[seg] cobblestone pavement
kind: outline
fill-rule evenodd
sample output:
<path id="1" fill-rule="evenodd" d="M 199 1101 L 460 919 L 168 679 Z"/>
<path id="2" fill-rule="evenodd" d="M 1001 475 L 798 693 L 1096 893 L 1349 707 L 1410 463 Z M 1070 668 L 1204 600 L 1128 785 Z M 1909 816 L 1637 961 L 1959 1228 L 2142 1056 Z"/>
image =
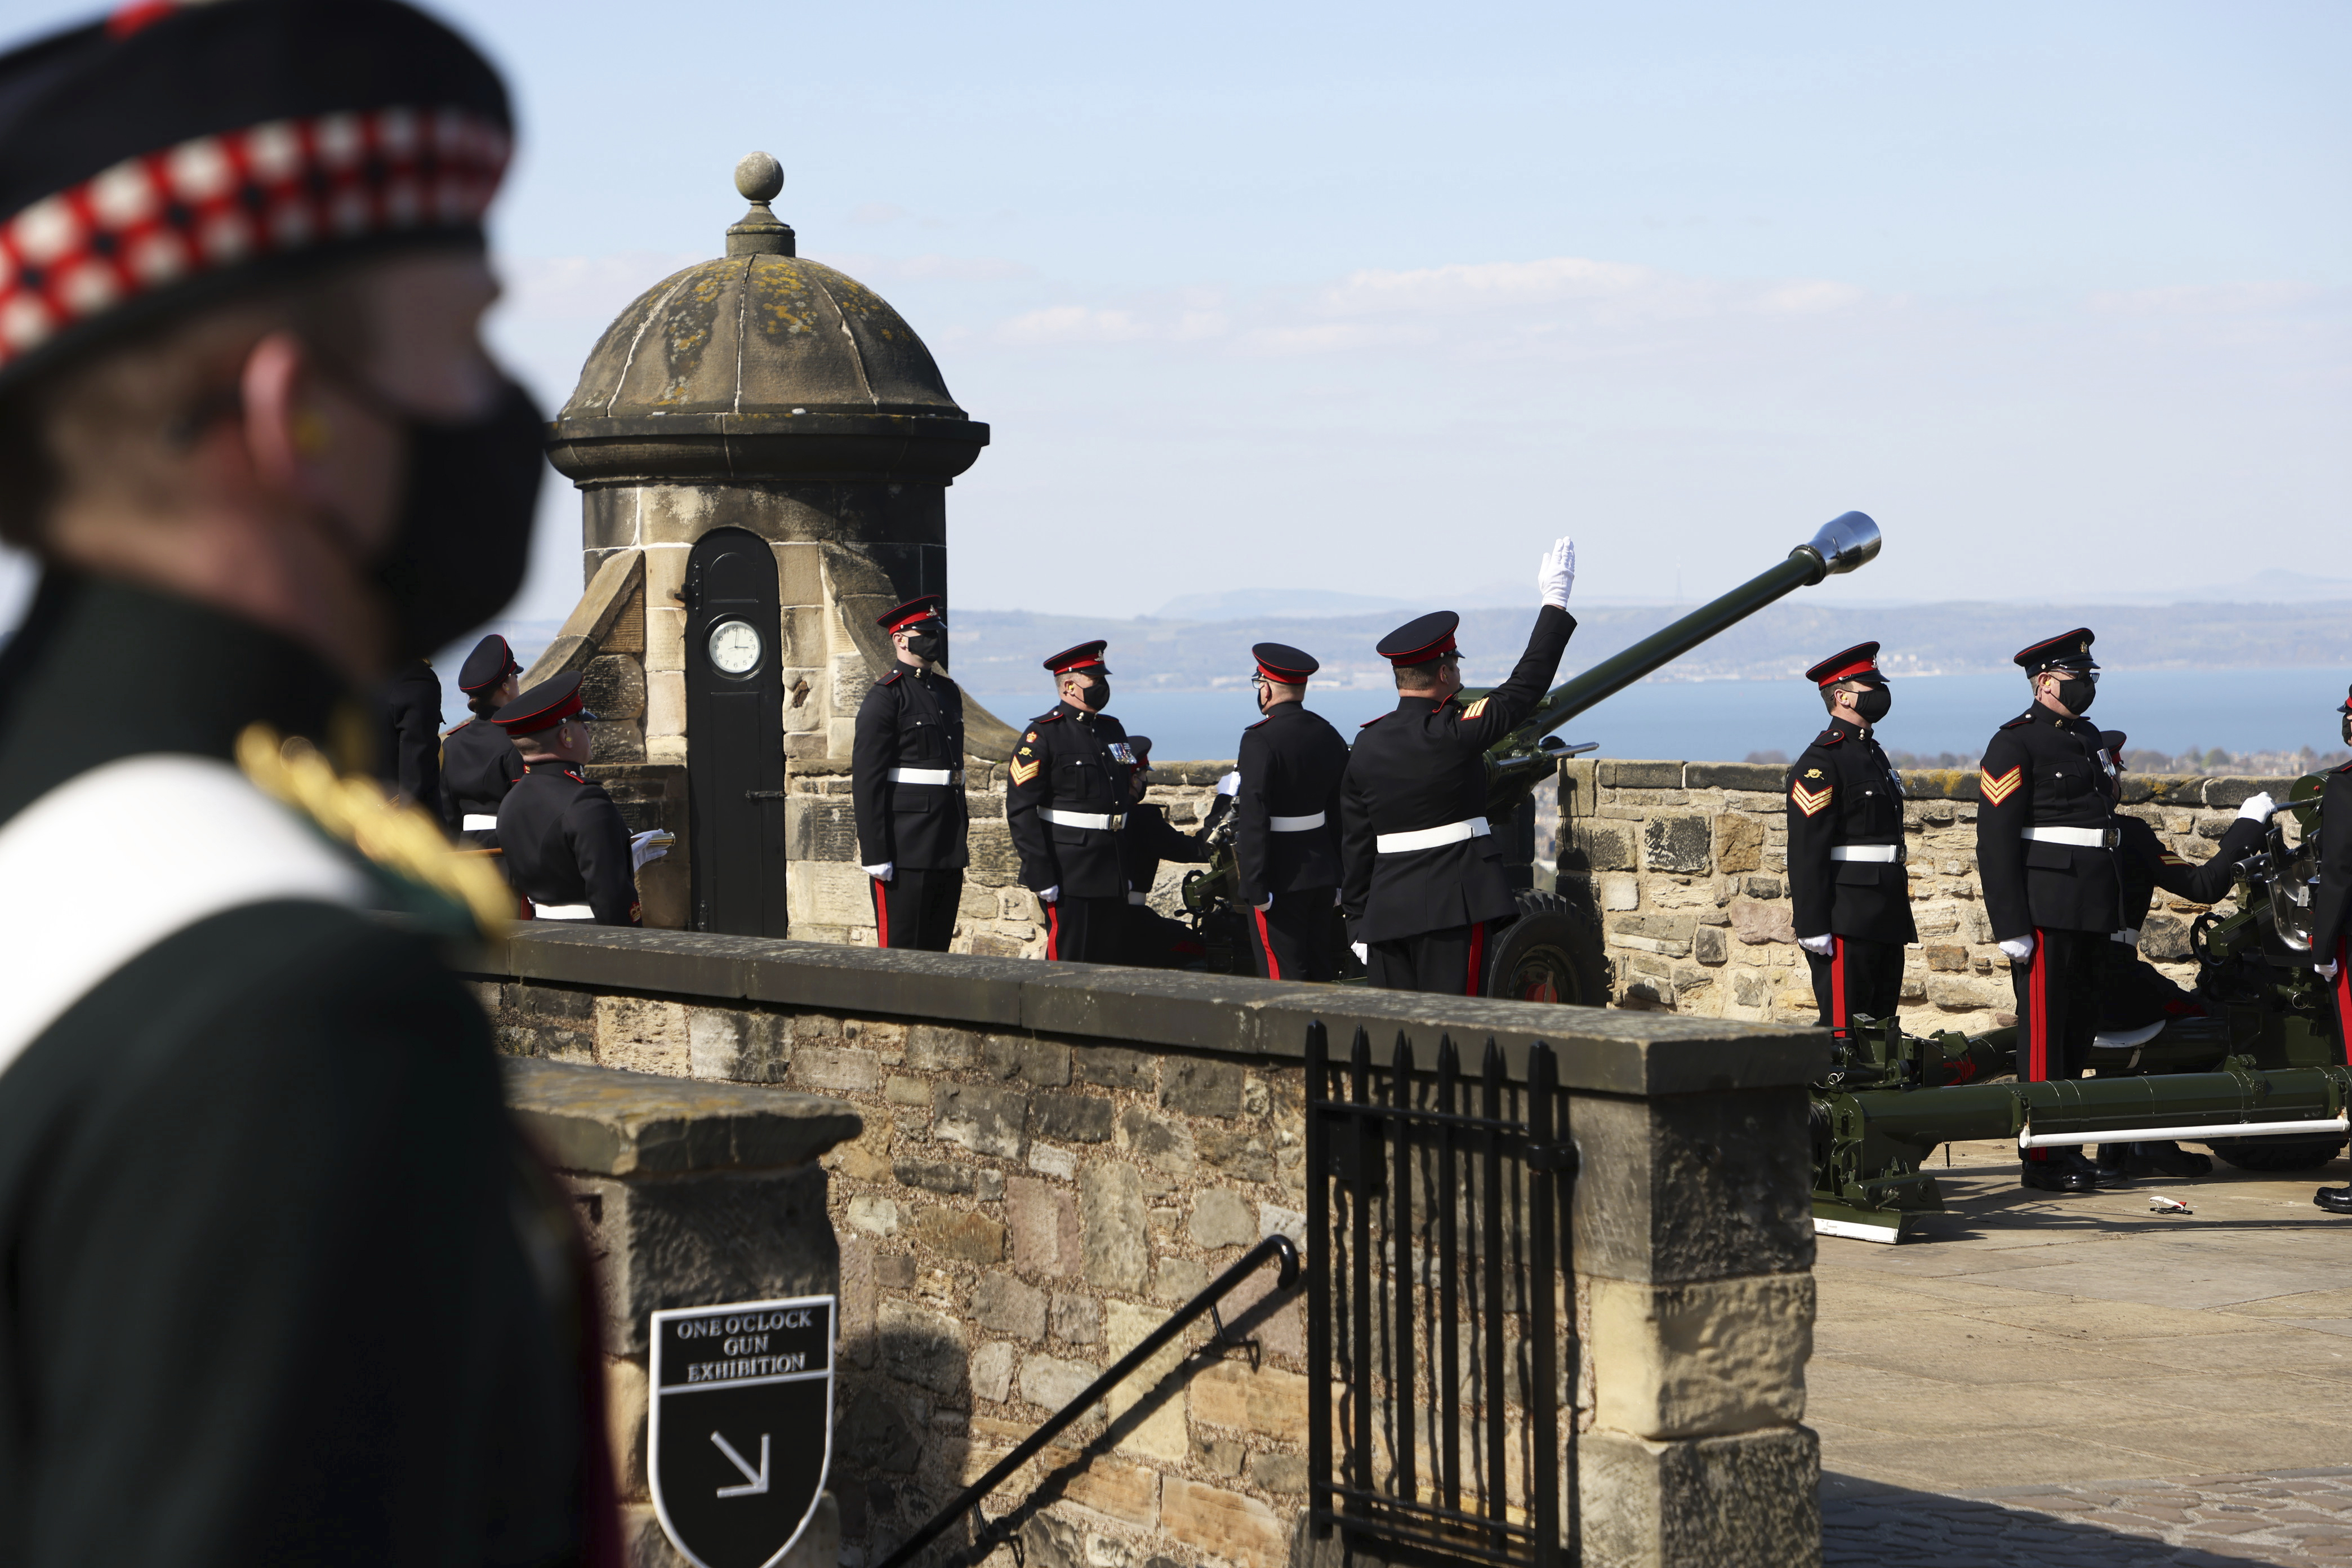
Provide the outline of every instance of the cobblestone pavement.
<path id="1" fill-rule="evenodd" d="M 1946 1497 L 1839 1475 L 1824 1476 L 1822 1497 L 1824 1563 L 1924 1568 L 2149 1568 L 2161 1564 L 2213 1568 L 2352 1564 L 2352 1468 L 2322 1468 L 2036 1488 L 2008 1488 Z"/>

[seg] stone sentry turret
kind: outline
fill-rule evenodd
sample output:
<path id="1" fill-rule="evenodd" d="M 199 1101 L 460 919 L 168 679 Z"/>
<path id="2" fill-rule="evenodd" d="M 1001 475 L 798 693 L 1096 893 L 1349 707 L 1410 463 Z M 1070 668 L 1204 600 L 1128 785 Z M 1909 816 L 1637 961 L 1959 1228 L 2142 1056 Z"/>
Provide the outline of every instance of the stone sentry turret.
<path id="1" fill-rule="evenodd" d="M 783 935 L 785 860 L 853 861 L 855 849 L 825 812 L 785 829 L 784 771 L 823 775 L 846 771 L 859 702 L 895 657 L 875 617 L 917 594 L 949 592 L 945 489 L 977 459 L 990 435 L 953 400 L 927 346 L 888 302 L 843 272 L 796 255 L 796 234 L 771 207 L 785 181 L 775 158 L 755 152 L 736 165 L 735 185 L 751 205 L 726 232 L 726 255 L 665 278 L 620 312 L 587 358 L 577 386 L 549 431 L 550 458 L 583 491 L 583 598 L 527 679 L 582 669 L 596 712 L 598 763 L 634 825 L 687 831 L 692 847 L 641 878 L 649 921 L 751 934 Z M 967 745 L 982 760 L 1009 757 L 1013 731 L 968 700 Z M 796 907 L 815 890 L 793 886 Z"/>

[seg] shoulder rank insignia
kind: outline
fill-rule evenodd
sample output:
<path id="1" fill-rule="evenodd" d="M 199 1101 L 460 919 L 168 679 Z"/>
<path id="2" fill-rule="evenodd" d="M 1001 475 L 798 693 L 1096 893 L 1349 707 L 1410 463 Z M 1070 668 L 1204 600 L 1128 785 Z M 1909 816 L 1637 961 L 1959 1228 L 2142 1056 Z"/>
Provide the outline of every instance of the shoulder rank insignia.
<path id="1" fill-rule="evenodd" d="M 2159 863 L 2166 867 L 2186 867 L 2191 863 L 2169 849 L 2162 849 L 2159 854 Z"/>
<path id="2" fill-rule="evenodd" d="M 1819 779 L 1824 776 L 1822 769 L 1818 768 L 1813 768 L 1806 771 L 1804 777 L 1811 779 Z"/>
<path id="3" fill-rule="evenodd" d="M 1487 705 L 1490 698 L 1484 696 L 1461 710 L 1458 717 L 1466 720 L 1478 717 Z"/>
<path id="4" fill-rule="evenodd" d="M 1034 781 L 1042 771 L 1043 763 L 1039 759 L 1024 762 L 1016 760 L 1008 766 L 1009 777 L 1015 785 L 1025 786 Z"/>
<path id="5" fill-rule="evenodd" d="M 1816 791 L 1808 789 L 1801 783 L 1792 784 L 1790 800 L 1808 817 L 1813 816 L 1828 806 L 1832 797 L 1834 785 L 1824 784 Z M 1820 776 L 1817 770 L 1810 776 Z"/>
<path id="6" fill-rule="evenodd" d="M 2017 790 L 2024 780 L 2021 763 L 1999 775 L 1993 774 L 1989 768 L 1980 767 L 1979 784 L 1981 796 L 1986 803 L 1994 806 L 2001 806 Z"/>

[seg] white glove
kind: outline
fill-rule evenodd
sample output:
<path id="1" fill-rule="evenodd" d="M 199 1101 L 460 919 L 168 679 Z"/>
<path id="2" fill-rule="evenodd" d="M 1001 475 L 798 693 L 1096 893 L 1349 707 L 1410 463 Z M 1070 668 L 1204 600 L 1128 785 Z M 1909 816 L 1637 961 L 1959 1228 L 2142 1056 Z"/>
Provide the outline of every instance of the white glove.
<path id="1" fill-rule="evenodd" d="M 2314 967 L 2324 980 L 2332 984 L 2337 978 L 2339 972 L 2339 964 L 2332 960 Z"/>
<path id="2" fill-rule="evenodd" d="M 874 865 L 867 865 L 861 868 L 868 876 L 874 879 L 887 884 L 892 880 L 895 873 L 895 863 L 890 860 Z"/>
<path id="3" fill-rule="evenodd" d="M 1575 576 L 1575 550 L 1572 539 L 1561 538 L 1551 546 L 1538 568 L 1538 582 L 1542 603 L 1567 609 Z"/>
<path id="4" fill-rule="evenodd" d="M 651 861 L 664 857 L 675 839 L 663 830 L 656 829 L 634 835 L 630 841 L 634 873 Z M 656 839 L 664 841 L 656 844 Z"/>
<path id="5" fill-rule="evenodd" d="M 1264 901 L 1254 906 L 1261 912 L 1271 909 L 1274 902 L 1274 896 L 1270 891 Z"/>
<path id="6" fill-rule="evenodd" d="M 1230 797 L 1235 796 L 1241 783 L 1241 775 L 1237 770 L 1234 770 L 1222 776 L 1215 788 L 1215 795 Z"/>
<path id="7" fill-rule="evenodd" d="M 1058 898 L 1058 883 L 1041 891 L 1036 895 L 1043 904 L 1053 905 Z"/>
<path id="8" fill-rule="evenodd" d="M 2280 808 L 2269 793 L 2263 792 L 2252 796 L 2238 809 L 2237 816 L 2240 820 L 2265 821 Z"/>
<path id="9" fill-rule="evenodd" d="M 2013 961 L 2021 963 L 2030 960 L 2034 951 L 2036 939 L 2030 934 L 2022 937 L 2000 941 L 1998 945 L 2002 952 Z"/>
<path id="10" fill-rule="evenodd" d="M 1834 949 L 1834 934 L 1823 934 L 1816 936 L 1799 939 L 1799 945 L 1808 952 L 1820 956 L 1828 957 L 1832 956 Z"/>
<path id="11" fill-rule="evenodd" d="M 1367 942 L 1359 942 L 1349 944 L 1360 963 L 1369 965 L 1369 951 Z"/>

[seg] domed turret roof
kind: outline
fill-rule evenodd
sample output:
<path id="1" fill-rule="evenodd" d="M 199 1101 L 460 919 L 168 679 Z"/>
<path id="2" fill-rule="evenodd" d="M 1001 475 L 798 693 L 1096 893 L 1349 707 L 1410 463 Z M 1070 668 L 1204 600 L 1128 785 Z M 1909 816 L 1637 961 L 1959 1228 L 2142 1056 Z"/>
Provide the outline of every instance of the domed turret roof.
<path id="1" fill-rule="evenodd" d="M 728 233 L 728 254 L 662 279 L 620 313 L 587 358 L 577 387 L 552 426 L 551 447 L 555 466 L 579 482 L 610 482 L 639 478 L 951 478 L 975 460 L 989 434 L 954 402 L 928 348 L 898 312 L 877 293 L 837 269 L 797 256 L 793 233 L 768 207 L 783 181 L 773 159 L 756 153 L 738 165 L 737 185 L 753 206 Z"/>

